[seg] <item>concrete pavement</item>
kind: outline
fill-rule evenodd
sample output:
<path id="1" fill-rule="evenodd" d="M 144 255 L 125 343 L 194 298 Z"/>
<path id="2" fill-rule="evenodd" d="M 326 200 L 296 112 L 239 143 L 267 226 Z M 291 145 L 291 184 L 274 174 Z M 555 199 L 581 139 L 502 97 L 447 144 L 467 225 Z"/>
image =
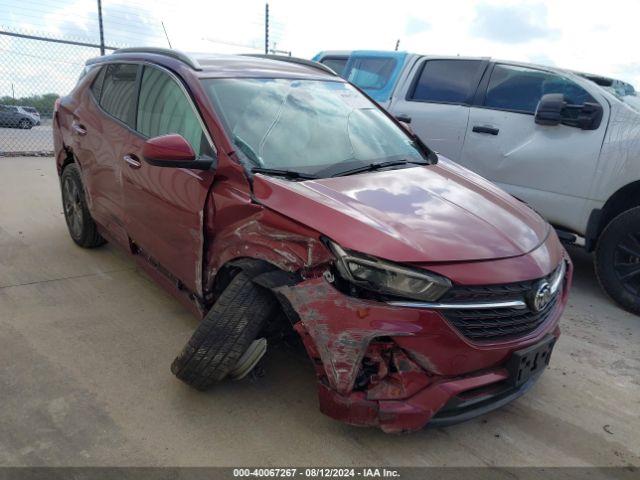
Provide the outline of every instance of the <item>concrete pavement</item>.
<path id="1" fill-rule="evenodd" d="M 196 319 L 134 267 L 133 262 L 110 245 L 92 251 L 76 248 L 66 232 L 53 158 L 0 158 L 0 465 L 125 465 L 158 466 L 320 465 L 575 466 L 640 465 L 640 319 L 614 306 L 598 288 L 589 256 L 579 251 L 571 251 L 576 266 L 575 285 L 562 324 L 564 332 L 555 350 L 549 370 L 526 396 L 498 411 L 458 426 L 398 436 L 347 426 L 327 418 L 318 411 L 313 370 L 305 360 L 285 351 L 269 351 L 265 378 L 225 383 L 205 394 L 186 387 L 171 374 L 168 367 L 196 326 Z"/>

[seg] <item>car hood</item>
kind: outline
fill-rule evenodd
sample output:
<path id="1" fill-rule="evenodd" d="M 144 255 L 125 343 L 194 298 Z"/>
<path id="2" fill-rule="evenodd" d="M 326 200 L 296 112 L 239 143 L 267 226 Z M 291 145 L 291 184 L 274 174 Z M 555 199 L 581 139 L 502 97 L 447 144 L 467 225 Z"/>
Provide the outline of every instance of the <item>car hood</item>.
<path id="1" fill-rule="evenodd" d="M 258 202 L 329 237 L 345 248 L 398 262 L 450 262 L 495 259 L 523 255 L 538 247 L 548 235 L 550 226 L 530 208 L 475 174 L 441 157 L 438 165 L 366 173 L 348 176 L 298 182 L 260 175 L 254 176 L 254 196 Z"/>

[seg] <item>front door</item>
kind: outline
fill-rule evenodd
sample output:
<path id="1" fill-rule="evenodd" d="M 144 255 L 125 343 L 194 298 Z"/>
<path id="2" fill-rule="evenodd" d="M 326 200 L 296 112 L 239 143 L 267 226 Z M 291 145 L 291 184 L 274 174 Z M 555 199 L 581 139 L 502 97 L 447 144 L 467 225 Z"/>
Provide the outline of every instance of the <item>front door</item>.
<path id="1" fill-rule="evenodd" d="M 136 133 L 131 133 L 123 157 L 126 167 L 123 174 L 124 192 L 126 207 L 126 226 L 131 242 L 194 293 L 202 295 L 202 272 L 204 204 L 213 179 L 213 172 L 176 168 L 155 167 L 145 162 L 142 156 L 143 145 L 147 138 L 173 133 L 180 134 L 190 143 L 198 156 L 213 156 L 213 148 L 194 104 L 179 80 L 166 70 L 145 65 L 142 72 L 136 120 Z"/>
<path id="2" fill-rule="evenodd" d="M 596 168 L 606 128 L 608 109 L 606 102 L 600 101 L 605 110 L 604 119 L 597 130 L 583 130 L 565 125 L 547 126 L 536 124 L 533 116 L 542 95 L 549 93 L 563 93 L 568 102 L 576 105 L 596 101 L 592 95 L 572 80 L 552 72 L 507 64 L 496 64 L 491 73 L 484 98 L 480 105 L 471 108 L 464 145 L 459 163 L 493 181 L 537 210 L 553 224 L 580 231 L 584 223 L 584 210 Z"/>

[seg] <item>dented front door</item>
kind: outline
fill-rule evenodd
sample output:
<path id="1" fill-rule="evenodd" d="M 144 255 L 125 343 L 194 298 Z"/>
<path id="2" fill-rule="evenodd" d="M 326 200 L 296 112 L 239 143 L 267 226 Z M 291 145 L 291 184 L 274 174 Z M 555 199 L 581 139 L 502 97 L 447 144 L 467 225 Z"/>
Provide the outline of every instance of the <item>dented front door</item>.
<path id="1" fill-rule="evenodd" d="M 180 168 L 155 167 L 145 162 L 142 153 L 144 143 L 147 138 L 172 133 L 180 134 L 191 144 L 196 155 L 213 155 L 211 143 L 203 128 L 200 118 L 185 90 L 174 76 L 159 68 L 145 66 L 142 75 L 136 121 L 136 133 L 132 132 L 123 153 L 124 171 L 123 176 L 127 231 L 131 241 L 153 263 L 157 263 L 162 273 L 180 281 L 191 292 L 202 295 L 202 269 L 204 205 L 214 175 L 213 171 L 203 171 Z"/>

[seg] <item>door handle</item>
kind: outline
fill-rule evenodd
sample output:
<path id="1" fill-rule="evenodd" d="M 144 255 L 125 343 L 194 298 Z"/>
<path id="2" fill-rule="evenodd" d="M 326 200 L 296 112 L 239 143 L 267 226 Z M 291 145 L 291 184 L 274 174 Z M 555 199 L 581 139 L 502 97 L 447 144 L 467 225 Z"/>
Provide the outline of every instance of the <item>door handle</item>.
<path id="1" fill-rule="evenodd" d="M 484 133 L 494 135 L 498 135 L 500 129 L 496 128 L 487 126 L 473 126 L 472 131 L 476 133 Z"/>
<path id="2" fill-rule="evenodd" d="M 408 116 L 403 114 L 400 114 L 396 116 L 396 119 L 399 121 L 409 124 L 412 122 L 412 118 Z"/>
<path id="3" fill-rule="evenodd" d="M 138 169 L 141 167 L 141 163 L 138 159 L 134 154 L 128 154 L 123 156 L 124 161 L 125 161 L 130 168 L 134 169 Z"/>
<path id="4" fill-rule="evenodd" d="M 85 136 L 87 134 L 87 130 L 86 129 L 82 124 L 74 123 L 73 122 L 72 127 L 73 131 L 77 134 L 81 136 Z"/>

